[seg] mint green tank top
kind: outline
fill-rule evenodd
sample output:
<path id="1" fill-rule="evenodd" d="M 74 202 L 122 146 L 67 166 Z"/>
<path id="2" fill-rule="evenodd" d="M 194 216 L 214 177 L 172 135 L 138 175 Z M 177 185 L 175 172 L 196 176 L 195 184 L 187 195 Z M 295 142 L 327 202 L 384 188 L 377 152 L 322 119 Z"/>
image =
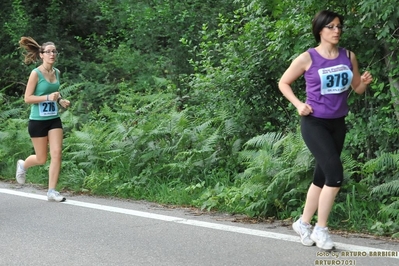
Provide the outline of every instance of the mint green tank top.
<path id="1" fill-rule="evenodd" d="M 32 104 L 29 119 L 32 120 L 42 120 L 40 121 L 53 119 L 59 117 L 58 110 L 58 106 L 56 101 L 44 101 L 40 103 Z M 48 82 L 44 77 L 40 70 L 37 67 L 33 70 L 36 71 L 38 75 L 38 81 L 33 95 L 37 96 L 41 96 L 50 94 L 59 90 L 60 84 L 59 78 L 59 74 L 57 69 L 53 68 L 55 72 L 56 76 L 56 81 L 53 83 Z"/>

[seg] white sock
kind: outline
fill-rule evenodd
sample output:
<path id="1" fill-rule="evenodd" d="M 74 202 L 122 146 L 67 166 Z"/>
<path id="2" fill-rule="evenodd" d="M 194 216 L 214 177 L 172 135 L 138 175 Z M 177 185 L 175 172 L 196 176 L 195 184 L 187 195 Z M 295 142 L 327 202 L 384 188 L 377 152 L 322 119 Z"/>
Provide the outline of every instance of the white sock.
<path id="1" fill-rule="evenodd" d="M 324 230 L 328 227 L 322 227 L 316 224 L 315 229 L 318 230 Z"/>

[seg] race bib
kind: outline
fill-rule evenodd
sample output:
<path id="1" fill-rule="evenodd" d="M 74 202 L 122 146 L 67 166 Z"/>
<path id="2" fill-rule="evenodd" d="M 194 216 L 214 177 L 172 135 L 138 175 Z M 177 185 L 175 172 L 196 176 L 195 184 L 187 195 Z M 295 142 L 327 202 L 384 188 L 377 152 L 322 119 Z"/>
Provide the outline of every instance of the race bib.
<path id="1" fill-rule="evenodd" d="M 349 89 L 351 85 L 353 74 L 349 67 L 345 65 L 339 65 L 335 66 L 321 69 L 318 70 L 321 82 L 321 95 L 332 94 L 338 94 L 343 92 Z"/>
<path id="2" fill-rule="evenodd" d="M 58 107 L 56 102 L 54 101 L 46 101 L 39 103 L 39 115 L 44 117 L 49 116 L 54 116 L 58 114 Z"/>

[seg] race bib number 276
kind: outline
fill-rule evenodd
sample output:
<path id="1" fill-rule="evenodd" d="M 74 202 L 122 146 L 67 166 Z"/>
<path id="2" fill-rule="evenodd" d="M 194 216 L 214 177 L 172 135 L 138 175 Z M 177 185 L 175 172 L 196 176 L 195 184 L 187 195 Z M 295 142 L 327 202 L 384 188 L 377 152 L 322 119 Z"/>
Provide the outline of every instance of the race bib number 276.
<path id="1" fill-rule="evenodd" d="M 40 103 L 39 104 L 39 112 L 40 116 L 53 116 L 58 114 L 58 107 L 56 102 L 54 101 L 45 101 Z"/>

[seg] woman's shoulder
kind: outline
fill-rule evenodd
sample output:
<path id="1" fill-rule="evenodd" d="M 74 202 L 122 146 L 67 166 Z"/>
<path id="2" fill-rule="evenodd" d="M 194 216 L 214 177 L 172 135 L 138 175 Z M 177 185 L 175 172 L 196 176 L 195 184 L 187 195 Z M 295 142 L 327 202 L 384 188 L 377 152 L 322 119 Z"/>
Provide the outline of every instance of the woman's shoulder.
<path id="1" fill-rule="evenodd" d="M 303 52 L 300 54 L 292 61 L 291 66 L 292 67 L 296 69 L 300 69 L 304 71 L 305 71 L 308 69 L 312 62 L 310 54 L 307 52 Z"/>
<path id="2" fill-rule="evenodd" d="M 312 58 L 310 53 L 308 49 L 307 51 L 301 53 L 297 58 L 298 61 L 304 64 L 307 64 L 312 61 Z"/>
<path id="3" fill-rule="evenodd" d="M 38 75 L 41 74 L 40 70 L 37 68 L 33 68 L 35 69 L 32 69 L 31 73 L 31 77 L 32 75 L 36 76 L 40 76 Z"/>

